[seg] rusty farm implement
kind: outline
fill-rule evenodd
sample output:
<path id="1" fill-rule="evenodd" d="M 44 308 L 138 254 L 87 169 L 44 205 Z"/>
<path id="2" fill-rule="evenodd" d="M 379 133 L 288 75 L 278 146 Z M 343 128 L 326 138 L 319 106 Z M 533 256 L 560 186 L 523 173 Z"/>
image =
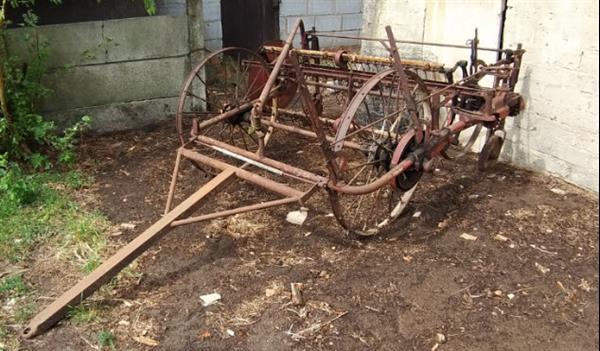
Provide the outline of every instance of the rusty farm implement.
<path id="1" fill-rule="evenodd" d="M 76 305 L 113 277 L 174 227 L 289 204 L 304 204 L 316 191 L 325 190 L 336 218 L 344 229 L 359 236 L 369 236 L 389 230 L 415 191 L 423 173 L 433 170 L 436 159 L 461 157 L 472 148 L 482 129 L 486 131 L 477 164 L 480 170 L 498 158 L 503 143 L 505 117 L 517 115 L 523 107 L 523 99 L 514 90 L 523 53 L 520 46 L 514 50 L 478 47 L 477 36 L 465 45 L 396 41 L 390 27 L 386 28 L 387 38 L 355 38 L 380 42 L 389 53 L 388 57 L 379 57 L 319 50 L 318 38 L 333 34 L 305 31 L 302 21 L 298 20 L 286 42 L 268 42 L 257 52 L 239 48 L 226 48 L 210 54 L 192 70 L 182 89 L 176 116 L 176 126 L 181 145 L 178 149 L 164 216 L 34 317 L 23 332 L 25 338 L 38 335 L 57 323 L 71 306 Z M 264 189 L 269 199 L 203 214 L 193 214 L 200 204 L 236 179 Z M 449 68 L 432 62 L 403 60 L 398 50 L 397 43 L 438 46 L 470 50 L 470 58 Z M 284 144 L 295 134 L 303 143 L 315 145 L 317 152 L 310 157 L 321 160 L 320 168 L 295 165 L 295 155 L 282 156 L 274 142 L 277 133 L 285 135 Z M 190 161 L 200 171 L 213 176 L 186 199 L 175 205 L 179 169 L 184 160 Z M 479 51 L 493 51 L 499 56 L 496 63 L 485 63 L 476 56 Z M 298 36 L 300 49 L 293 48 L 292 44 Z"/>

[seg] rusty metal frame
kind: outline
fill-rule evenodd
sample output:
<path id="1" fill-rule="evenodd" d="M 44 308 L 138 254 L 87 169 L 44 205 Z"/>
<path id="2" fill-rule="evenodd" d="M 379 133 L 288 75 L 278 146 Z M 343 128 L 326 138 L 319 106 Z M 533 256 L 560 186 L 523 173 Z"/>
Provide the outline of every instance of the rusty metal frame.
<path id="1" fill-rule="evenodd" d="M 483 48 L 478 46 L 477 35 L 467 46 L 435 43 L 426 43 L 396 40 L 390 26 L 386 27 L 387 39 L 356 37 L 361 40 L 379 41 L 389 52 L 390 58 L 350 54 L 344 51 L 330 52 L 318 51 L 318 36 L 350 37 L 313 31 L 306 32 L 302 20 L 298 19 L 282 47 L 264 46 L 263 53 L 277 54 L 276 60 L 265 65 L 271 70 L 259 97 L 200 122 L 194 121 L 190 139 L 181 138 L 182 145 L 177 152 L 163 217 L 118 251 L 90 274 L 54 301 L 31 320 L 21 335 L 29 338 L 40 334 L 58 322 L 70 307 L 80 303 L 175 227 L 258 210 L 297 203 L 302 205 L 319 189 L 325 189 L 331 194 L 368 194 L 392 183 L 395 178 L 411 168 L 420 167 L 426 170 L 430 160 L 444 153 L 453 138 L 464 129 L 486 123 L 493 126 L 493 131 L 500 130 L 506 117 L 523 106 L 522 98 L 514 92 L 524 51 L 519 44 L 516 50 Z M 398 84 L 397 92 L 386 97 L 402 97 L 406 100 L 411 118 L 417 121 L 416 104 L 423 101 L 415 101 L 409 92 L 409 87 L 422 83 L 430 93 L 425 99 L 430 99 L 433 113 L 446 104 L 450 104 L 459 97 L 473 97 L 483 99 L 482 107 L 476 110 L 454 105 L 449 107 L 453 117 L 445 127 L 426 129 L 419 123 L 404 136 L 401 144 L 406 145 L 413 136 L 418 143 L 418 149 L 405 155 L 397 149 L 394 155 L 394 162 L 387 172 L 372 182 L 360 185 L 348 185 L 339 180 L 340 165 L 337 158 L 341 147 L 365 151 L 364 145 L 346 138 L 352 126 L 352 118 L 359 105 L 353 98 L 378 93 L 372 90 L 380 84 L 394 86 Z M 404 71 L 413 69 L 437 73 L 453 72 L 438 64 L 401 59 L 396 43 L 453 47 L 471 50 L 471 74 L 456 83 L 450 83 L 418 78 Z M 265 156 L 264 150 L 269 137 L 265 135 L 263 126 L 296 134 L 316 140 L 327 165 L 327 176 L 320 175 Z M 194 210 L 211 194 L 225 187 L 237 179 L 256 185 L 282 197 L 277 199 L 201 215 L 193 215 Z M 214 124 L 224 122 L 249 110 L 251 114 L 250 122 L 258 137 L 258 151 L 252 152 L 201 134 L 204 129 Z M 209 167 L 220 172 L 181 203 L 173 205 L 180 167 L 184 159 Z M 316 103 L 308 89 L 311 85 L 318 93 L 324 88 L 347 92 L 349 104 L 339 120 L 334 121 L 321 117 Z M 279 80 L 290 80 L 297 84 L 304 111 L 288 110 L 277 106 Z M 507 57 L 487 66 L 477 59 L 477 50 L 497 51 Z M 284 114 L 309 121 L 311 128 L 307 129 L 278 122 L 276 118 L 266 118 Z M 251 167 L 304 184 L 309 190 L 299 190 L 294 186 L 274 180 L 249 169 Z M 352 70 L 347 63 L 361 63 L 382 65 L 386 69 L 380 72 Z M 494 77 L 493 88 L 484 88 L 473 85 L 487 75 Z M 301 49 L 292 48 L 292 41 L 299 31 Z M 338 132 L 335 137 L 327 136 L 323 130 L 333 126 Z M 217 151 L 223 158 L 209 157 L 202 149 Z M 346 85 L 324 83 L 323 79 L 335 79 L 345 81 Z M 200 65 L 192 71 L 188 83 L 199 73 Z M 335 67 L 320 65 L 324 60 L 335 61 Z M 178 110 L 182 109 L 185 101 L 181 98 Z M 248 62 L 248 64 L 265 64 L 262 62 Z M 242 165 L 234 167 L 234 160 Z"/>

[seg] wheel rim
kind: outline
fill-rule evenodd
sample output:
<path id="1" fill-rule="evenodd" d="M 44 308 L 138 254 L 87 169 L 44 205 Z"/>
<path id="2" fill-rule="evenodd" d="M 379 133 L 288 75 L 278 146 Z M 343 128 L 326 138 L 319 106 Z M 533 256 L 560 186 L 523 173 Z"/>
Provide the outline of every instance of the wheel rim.
<path id="1" fill-rule="evenodd" d="M 342 116 L 340 126 L 337 131 L 334 146 L 340 171 L 337 180 L 347 185 L 364 185 L 374 181 L 387 172 L 392 165 L 392 156 L 400 140 L 407 132 L 415 130 L 415 121 L 411 118 L 399 89 L 398 80 L 393 70 L 377 75 L 364 85 L 357 93 Z M 416 188 L 416 183 L 406 191 L 390 186 L 385 186 L 371 193 L 360 195 L 352 195 L 330 192 L 330 200 L 334 209 L 334 214 L 342 226 L 354 233 L 365 236 L 377 234 L 387 227 L 402 213 Z M 416 101 L 418 121 L 426 129 L 431 127 L 431 107 L 427 87 L 415 73 L 407 71 L 407 76 L 415 83 L 410 86 L 412 98 Z M 352 141 L 361 145 L 361 150 L 347 148 L 341 141 Z M 379 123 L 373 123 L 389 115 Z"/>
<path id="2" fill-rule="evenodd" d="M 258 136 L 249 130 L 251 105 L 252 100 L 259 96 L 268 78 L 269 72 L 265 61 L 258 54 L 243 48 L 225 48 L 209 55 L 192 70 L 183 86 L 180 96 L 176 118 L 176 127 L 180 141 L 184 146 L 188 141 L 188 137 L 195 119 L 198 125 L 223 113 L 248 105 L 244 110 L 225 120 L 199 129 L 199 133 L 253 152 L 258 147 Z"/>

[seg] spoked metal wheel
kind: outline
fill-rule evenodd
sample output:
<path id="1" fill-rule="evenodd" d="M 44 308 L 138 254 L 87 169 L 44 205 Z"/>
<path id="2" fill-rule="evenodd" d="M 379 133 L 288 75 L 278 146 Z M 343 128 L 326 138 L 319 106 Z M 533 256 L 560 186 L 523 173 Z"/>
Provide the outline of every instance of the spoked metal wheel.
<path id="1" fill-rule="evenodd" d="M 401 161 L 422 142 L 424 135 L 417 136 L 415 130 L 418 123 L 425 129 L 435 127 L 430 124 L 432 115 L 428 89 L 416 73 L 405 71 L 411 82 L 408 87 L 417 108 L 416 118 L 412 117 L 408 109 L 408 104 L 400 88 L 396 71 L 389 70 L 377 74 L 358 91 L 341 118 L 333 146 L 339 171 L 337 182 L 347 185 L 365 185 L 373 182 L 389 171 L 391 167 Z M 330 200 L 336 217 L 342 226 L 353 233 L 364 236 L 369 236 L 382 232 L 401 214 L 414 192 L 423 171 L 416 169 L 410 169 L 393 180 L 392 184 L 386 185 L 370 193 L 359 195 L 352 195 L 330 191 Z"/>
<path id="2" fill-rule="evenodd" d="M 269 71 L 266 63 L 260 55 L 243 48 L 230 47 L 222 49 L 211 54 L 193 69 L 186 81 L 181 92 L 176 117 L 176 126 L 180 141 L 184 145 L 188 142 L 192 129 L 196 129 L 194 133 L 210 137 L 250 151 L 255 151 L 258 147 L 258 135 L 251 130 L 250 115 L 254 100 L 259 96 L 269 76 Z"/>

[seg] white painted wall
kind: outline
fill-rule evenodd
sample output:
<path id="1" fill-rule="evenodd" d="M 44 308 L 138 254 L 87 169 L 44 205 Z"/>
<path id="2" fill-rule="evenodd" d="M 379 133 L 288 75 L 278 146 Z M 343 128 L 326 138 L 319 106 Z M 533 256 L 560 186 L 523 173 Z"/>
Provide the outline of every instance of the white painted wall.
<path id="1" fill-rule="evenodd" d="M 598 35 L 598 1 L 562 1 L 553 0 L 544 2 L 526 1 L 509 1 L 505 31 L 505 41 L 509 46 L 522 41 L 526 50 L 518 90 L 527 100 L 527 109 L 518 117 L 508 123 L 508 138 L 503 155 L 506 160 L 527 168 L 549 172 L 581 186 L 598 192 L 599 162 L 598 64 L 599 60 Z"/>
<path id="2" fill-rule="evenodd" d="M 541 1 L 509 0 L 504 33 L 504 47 L 514 47 L 520 41 L 526 50 L 518 90 L 527 100 L 527 108 L 520 116 L 507 120 L 507 139 L 502 158 L 521 167 L 551 173 L 583 187 L 598 191 L 598 2 L 591 0 L 563 1 L 557 0 Z M 497 47 L 500 25 L 501 0 L 364 0 L 362 36 L 385 37 L 385 25 L 391 24 L 397 39 L 444 42 L 461 44 L 473 36 L 474 27 L 479 29 L 480 46 Z M 430 60 L 451 66 L 459 59 L 468 59 L 468 51 L 402 45 L 401 50 L 403 57 Z M 387 55 L 379 43 L 365 42 L 362 47 L 364 53 Z M 494 61 L 495 54 L 483 53 L 479 56 L 487 62 Z"/>

